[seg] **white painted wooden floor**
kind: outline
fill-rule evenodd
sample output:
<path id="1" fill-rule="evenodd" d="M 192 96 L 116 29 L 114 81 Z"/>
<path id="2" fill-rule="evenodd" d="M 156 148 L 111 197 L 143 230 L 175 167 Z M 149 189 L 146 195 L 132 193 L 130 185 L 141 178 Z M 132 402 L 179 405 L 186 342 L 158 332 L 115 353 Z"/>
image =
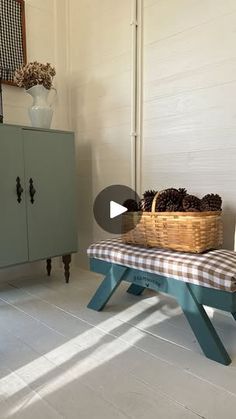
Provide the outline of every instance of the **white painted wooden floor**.
<path id="1" fill-rule="evenodd" d="M 121 285 L 104 311 L 99 313 L 87 309 L 86 305 L 101 280 L 101 276 L 74 269 L 69 286 L 64 283 L 62 272 L 53 273 L 51 280 L 44 276 L 26 277 L 12 280 L 0 285 L 0 418 L 45 419 L 63 418 L 76 419 L 105 419 L 126 418 L 161 419 L 184 418 L 230 419 L 236 417 L 236 324 L 233 319 L 223 314 L 210 312 L 213 316 L 213 320 L 233 359 L 232 366 L 225 367 L 206 359 L 202 354 L 188 325 L 175 301 L 167 297 L 147 292 L 141 297 L 135 297 L 126 293 L 127 285 Z"/>

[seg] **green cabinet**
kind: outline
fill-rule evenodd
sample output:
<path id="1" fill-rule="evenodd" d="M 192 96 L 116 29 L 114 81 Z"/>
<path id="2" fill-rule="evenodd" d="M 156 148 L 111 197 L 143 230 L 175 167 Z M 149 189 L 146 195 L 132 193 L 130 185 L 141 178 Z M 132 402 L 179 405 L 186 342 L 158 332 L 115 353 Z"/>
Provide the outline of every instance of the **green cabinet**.
<path id="1" fill-rule="evenodd" d="M 42 259 L 50 259 L 55 256 L 65 256 L 77 251 L 76 193 L 75 153 L 73 133 L 6 125 L 0 125 L 0 249 L 0 267 L 8 266 Z"/>

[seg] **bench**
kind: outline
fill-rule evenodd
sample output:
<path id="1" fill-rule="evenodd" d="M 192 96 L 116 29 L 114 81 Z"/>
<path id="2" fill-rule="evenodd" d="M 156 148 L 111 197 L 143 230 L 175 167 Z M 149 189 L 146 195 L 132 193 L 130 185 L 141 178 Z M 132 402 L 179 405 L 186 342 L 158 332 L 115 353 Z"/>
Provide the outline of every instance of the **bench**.
<path id="1" fill-rule="evenodd" d="M 153 249 L 123 244 L 120 239 L 112 239 L 99 242 L 90 246 L 87 253 L 90 260 L 90 267 L 91 271 L 105 275 L 105 278 L 88 304 L 88 308 L 98 311 L 102 310 L 122 281 L 126 281 L 132 284 L 128 287 L 128 292 L 137 296 L 141 294 L 146 288 L 165 293 L 175 297 L 182 309 L 189 323 L 204 354 L 210 359 L 229 366 L 231 360 L 203 306 L 205 305 L 231 313 L 236 321 L 236 252 L 228 250 L 215 250 L 202 254 L 191 254 L 162 249 Z"/>

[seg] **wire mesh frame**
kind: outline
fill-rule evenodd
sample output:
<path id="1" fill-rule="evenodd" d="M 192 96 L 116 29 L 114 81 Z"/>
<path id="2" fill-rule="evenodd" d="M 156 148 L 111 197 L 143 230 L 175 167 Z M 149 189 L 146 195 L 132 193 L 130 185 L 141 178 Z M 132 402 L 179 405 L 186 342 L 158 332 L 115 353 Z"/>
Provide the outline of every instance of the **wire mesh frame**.
<path id="1" fill-rule="evenodd" d="M 15 70 L 23 64 L 25 64 L 27 59 L 26 52 L 26 39 L 25 16 L 25 0 L 0 0 L 0 70 L 3 84 L 15 85 L 13 79 Z"/>

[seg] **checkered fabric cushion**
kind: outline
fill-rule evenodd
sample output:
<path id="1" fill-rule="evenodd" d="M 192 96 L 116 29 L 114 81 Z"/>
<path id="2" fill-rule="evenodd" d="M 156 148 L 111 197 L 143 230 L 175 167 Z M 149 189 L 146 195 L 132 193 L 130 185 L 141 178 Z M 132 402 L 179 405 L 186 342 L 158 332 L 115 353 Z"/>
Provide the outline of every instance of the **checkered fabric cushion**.
<path id="1" fill-rule="evenodd" d="M 121 239 L 110 239 L 112 240 L 101 241 L 90 246 L 87 252 L 89 257 L 133 268 L 144 271 L 158 274 L 198 285 L 234 292 L 236 291 L 236 252 L 225 250 L 216 250 L 208 252 L 204 254 L 194 254 L 171 251 L 170 250 L 129 245 L 122 243 Z"/>
<path id="2" fill-rule="evenodd" d="M 15 0 L 0 0 L 0 68 L 1 72 L 0 74 L 2 79 L 8 81 L 13 81 L 15 69 L 19 68 L 24 62 L 23 42 L 22 27 L 22 6 L 20 2 Z"/>

